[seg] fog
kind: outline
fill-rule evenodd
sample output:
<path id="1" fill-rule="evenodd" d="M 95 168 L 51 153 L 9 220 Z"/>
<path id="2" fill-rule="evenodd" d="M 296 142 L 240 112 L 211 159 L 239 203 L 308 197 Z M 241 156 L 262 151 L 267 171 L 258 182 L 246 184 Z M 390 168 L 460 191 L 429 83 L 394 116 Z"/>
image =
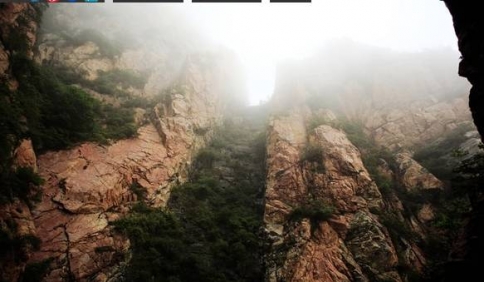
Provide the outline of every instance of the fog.
<path id="1" fill-rule="evenodd" d="M 348 0 L 344 1 L 324 0 L 315 0 L 310 4 L 283 4 L 279 3 L 245 4 L 197 4 L 187 3 L 180 9 L 187 13 L 189 18 L 194 22 L 214 40 L 235 50 L 248 70 L 250 102 L 254 104 L 262 100 L 267 100 L 273 91 L 276 65 L 280 62 L 289 59 L 299 59 L 310 56 L 318 51 L 325 43 L 334 39 L 345 38 L 373 46 L 383 47 L 403 51 L 420 51 L 431 48 L 448 47 L 456 49 L 456 39 L 452 25 L 452 19 L 443 2 L 439 1 L 405 0 Z"/>
<path id="2" fill-rule="evenodd" d="M 183 54 L 203 49 L 226 48 L 233 50 L 239 58 L 247 74 L 248 92 L 250 103 L 257 104 L 261 101 L 267 101 L 274 91 L 277 66 L 287 61 L 308 59 L 320 52 L 328 42 L 345 40 L 375 47 L 404 52 L 421 52 L 427 49 L 442 48 L 456 50 L 456 38 L 453 30 L 451 17 L 443 2 L 435 0 L 348 0 L 344 1 L 328 0 L 313 0 L 313 3 L 238 3 L 198 3 L 154 4 L 140 3 L 136 4 L 110 3 L 77 7 L 83 20 L 77 22 L 84 27 L 97 27 L 101 32 L 108 33 L 120 44 L 131 46 L 142 45 L 162 52 L 167 51 L 174 61 L 180 61 Z M 59 5 L 68 16 L 72 11 L 68 11 L 71 5 Z M 458 55 L 456 51 L 452 59 L 457 64 Z"/>

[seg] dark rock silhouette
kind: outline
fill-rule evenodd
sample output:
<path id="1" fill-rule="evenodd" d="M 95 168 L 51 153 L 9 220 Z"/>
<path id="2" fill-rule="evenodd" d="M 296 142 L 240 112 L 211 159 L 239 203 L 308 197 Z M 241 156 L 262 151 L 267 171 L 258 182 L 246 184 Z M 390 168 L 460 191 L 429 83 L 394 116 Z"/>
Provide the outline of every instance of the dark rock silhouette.
<path id="1" fill-rule="evenodd" d="M 444 1 L 452 16 L 455 30 L 458 40 L 459 49 L 462 55 L 462 59 L 459 66 L 459 75 L 467 78 L 472 85 L 469 97 L 469 105 L 474 122 L 480 134 L 482 139 L 484 135 L 484 19 L 482 11 L 477 1 L 445 0 Z M 482 219 L 484 216 L 484 197 L 482 191 L 478 195 L 472 211 L 469 216 L 467 225 L 453 251 L 450 255 L 450 260 L 446 268 L 446 273 L 444 281 L 466 281 L 475 281 L 481 272 L 480 268 L 483 264 L 484 255 L 484 223 Z"/>

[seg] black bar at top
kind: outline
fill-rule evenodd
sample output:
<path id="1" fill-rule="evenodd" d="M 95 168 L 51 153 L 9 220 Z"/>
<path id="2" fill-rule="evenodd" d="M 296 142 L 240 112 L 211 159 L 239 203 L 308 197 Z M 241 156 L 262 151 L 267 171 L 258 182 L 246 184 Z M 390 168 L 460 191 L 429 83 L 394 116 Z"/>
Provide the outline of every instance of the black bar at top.
<path id="1" fill-rule="evenodd" d="M 263 1 L 261 0 L 192 0 L 192 3 L 260 3 Z"/>
<path id="2" fill-rule="evenodd" d="M 183 3 L 183 0 L 113 0 L 113 3 Z"/>
<path id="3" fill-rule="evenodd" d="M 311 0 L 270 0 L 271 3 L 311 3 Z"/>
<path id="4" fill-rule="evenodd" d="M 0 3 L 8 3 L 6 2 L 15 3 L 32 3 L 30 4 L 45 3 L 53 4 L 60 3 L 103 3 L 106 1 L 104 0 L 54 0 L 48 1 L 50 0 L 0 0 Z"/>

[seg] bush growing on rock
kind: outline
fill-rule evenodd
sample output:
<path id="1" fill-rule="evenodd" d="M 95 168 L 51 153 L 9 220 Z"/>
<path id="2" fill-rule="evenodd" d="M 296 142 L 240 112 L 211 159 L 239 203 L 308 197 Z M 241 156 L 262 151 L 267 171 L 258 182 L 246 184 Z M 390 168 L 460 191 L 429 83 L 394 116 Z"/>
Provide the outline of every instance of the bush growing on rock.
<path id="1" fill-rule="evenodd" d="M 332 217 L 334 213 L 334 209 L 331 205 L 327 205 L 320 201 L 312 201 L 296 208 L 290 213 L 288 217 L 290 221 L 296 222 L 306 218 L 310 220 L 311 226 L 311 230 L 314 232 L 319 224 L 320 223 L 327 220 Z"/>

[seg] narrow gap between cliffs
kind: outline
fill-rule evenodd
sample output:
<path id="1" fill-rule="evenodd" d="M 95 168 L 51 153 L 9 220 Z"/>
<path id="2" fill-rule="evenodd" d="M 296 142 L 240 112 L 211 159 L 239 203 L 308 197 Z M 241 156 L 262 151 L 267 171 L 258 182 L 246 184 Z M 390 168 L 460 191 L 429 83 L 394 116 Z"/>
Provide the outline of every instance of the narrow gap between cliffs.
<path id="1" fill-rule="evenodd" d="M 264 281 L 264 272 L 262 260 L 264 240 L 260 238 L 264 208 L 263 203 L 265 188 L 265 155 L 267 110 L 261 106 L 249 108 L 242 113 L 228 118 L 215 132 L 212 140 L 207 147 L 199 151 L 190 170 L 190 178 L 188 182 L 173 189 L 167 207 L 163 209 L 154 209 L 140 203 L 134 206 L 130 214 L 114 223 L 116 229 L 128 236 L 131 242 L 132 257 L 124 274 L 126 281 Z"/>

